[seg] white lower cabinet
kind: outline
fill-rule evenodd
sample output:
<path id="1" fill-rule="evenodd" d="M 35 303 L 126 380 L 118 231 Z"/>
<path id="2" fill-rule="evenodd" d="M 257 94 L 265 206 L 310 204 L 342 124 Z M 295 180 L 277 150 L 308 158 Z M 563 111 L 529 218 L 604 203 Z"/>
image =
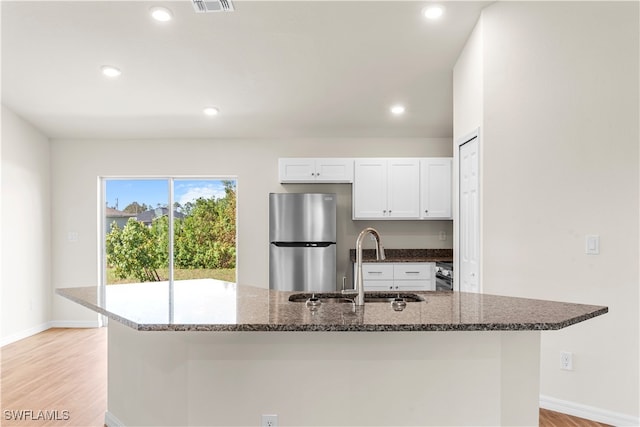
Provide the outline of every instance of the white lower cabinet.
<path id="1" fill-rule="evenodd" d="M 435 290 L 435 263 L 430 262 L 416 263 L 408 263 L 404 262 L 396 263 L 382 263 L 378 262 L 368 263 L 363 263 L 363 282 L 365 291 L 424 291 Z"/>

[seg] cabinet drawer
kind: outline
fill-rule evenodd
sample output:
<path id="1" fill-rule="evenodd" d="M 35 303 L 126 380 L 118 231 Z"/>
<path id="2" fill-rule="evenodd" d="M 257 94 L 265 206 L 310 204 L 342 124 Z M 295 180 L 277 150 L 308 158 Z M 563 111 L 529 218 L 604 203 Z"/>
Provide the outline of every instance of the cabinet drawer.
<path id="1" fill-rule="evenodd" d="M 363 263 L 362 267 L 363 269 L 363 280 L 367 281 L 370 280 L 393 280 L 394 276 L 394 269 L 393 264 L 379 263 Z"/>
<path id="2" fill-rule="evenodd" d="M 432 263 L 399 263 L 394 265 L 394 276 L 393 276 L 395 280 L 431 280 Z"/>

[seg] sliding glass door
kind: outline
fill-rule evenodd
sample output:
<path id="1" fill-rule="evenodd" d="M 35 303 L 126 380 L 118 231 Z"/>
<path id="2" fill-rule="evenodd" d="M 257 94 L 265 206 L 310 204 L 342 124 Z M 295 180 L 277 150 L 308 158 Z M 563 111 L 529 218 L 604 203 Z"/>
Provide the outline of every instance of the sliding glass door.
<path id="1" fill-rule="evenodd" d="M 103 267 L 103 284 L 110 285 L 129 283 L 205 279 L 215 279 L 231 282 L 236 281 L 236 179 L 192 177 L 146 178 L 128 177 L 102 178 L 102 193 L 104 204 L 101 228 L 104 236 Z"/>

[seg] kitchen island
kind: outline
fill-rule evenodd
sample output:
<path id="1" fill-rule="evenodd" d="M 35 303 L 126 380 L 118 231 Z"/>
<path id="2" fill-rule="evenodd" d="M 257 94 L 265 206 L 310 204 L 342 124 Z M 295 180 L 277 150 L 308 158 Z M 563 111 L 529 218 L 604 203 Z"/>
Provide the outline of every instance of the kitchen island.
<path id="1" fill-rule="evenodd" d="M 407 303 L 403 311 L 395 311 L 390 303 L 374 302 L 358 308 L 349 303 L 325 303 L 311 309 L 303 302 L 289 302 L 292 292 L 282 292 L 212 280 L 177 281 L 172 290 L 166 282 L 108 286 L 101 294 L 96 287 L 58 289 L 57 293 L 113 320 L 109 322 L 109 358 L 108 411 L 104 420 L 108 426 L 167 425 L 259 425 L 261 414 L 278 414 L 280 425 L 537 425 L 538 413 L 540 331 L 559 329 L 607 313 L 605 307 L 455 292 L 416 292 L 424 301 Z"/>

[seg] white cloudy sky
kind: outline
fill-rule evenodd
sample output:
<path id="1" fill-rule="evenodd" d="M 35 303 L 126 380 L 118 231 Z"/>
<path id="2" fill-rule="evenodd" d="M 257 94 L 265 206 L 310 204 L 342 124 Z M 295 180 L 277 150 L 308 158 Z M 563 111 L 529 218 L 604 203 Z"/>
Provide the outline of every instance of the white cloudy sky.
<path id="1" fill-rule="evenodd" d="M 198 198 L 209 199 L 214 198 L 218 199 L 224 197 L 224 187 L 212 183 L 199 187 L 192 187 L 184 189 L 185 193 L 178 193 L 178 188 L 176 188 L 174 196 L 177 202 L 184 206 L 187 202 L 195 202 Z"/>
<path id="2" fill-rule="evenodd" d="M 221 198 L 225 196 L 224 186 L 223 186 L 221 181 L 188 181 L 188 184 L 176 180 L 175 184 L 174 197 L 176 201 L 182 205 L 184 205 L 189 202 L 193 202 L 199 198 L 203 198 L 207 199 L 215 197 L 216 198 Z"/>
<path id="3" fill-rule="evenodd" d="M 169 182 L 165 179 L 108 179 L 106 183 L 106 192 L 105 196 L 108 206 L 123 209 L 132 202 L 144 203 L 152 207 L 168 205 L 169 193 Z M 200 197 L 207 198 L 215 197 L 219 198 L 225 196 L 224 186 L 221 180 L 215 179 L 202 179 L 196 180 L 174 179 L 174 200 L 182 205 L 194 201 Z"/>

